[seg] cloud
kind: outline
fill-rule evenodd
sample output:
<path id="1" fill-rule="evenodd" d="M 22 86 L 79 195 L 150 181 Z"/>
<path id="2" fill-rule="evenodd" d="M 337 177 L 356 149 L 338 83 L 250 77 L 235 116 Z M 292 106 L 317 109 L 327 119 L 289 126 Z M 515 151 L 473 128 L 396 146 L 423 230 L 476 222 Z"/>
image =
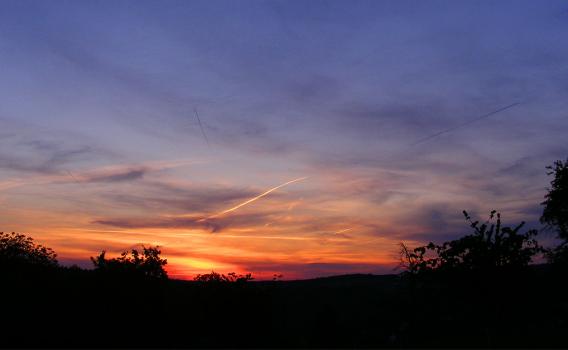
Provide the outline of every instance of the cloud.
<path id="1" fill-rule="evenodd" d="M 147 174 L 154 173 L 165 170 L 203 163 L 203 161 L 187 160 L 150 161 L 131 165 L 113 165 L 71 174 L 76 182 L 95 183 L 110 183 L 128 181 L 133 181 L 141 179 Z"/>
<path id="2" fill-rule="evenodd" d="M 79 177 L 78 178 L 74 176 L 78 182 L 95 183 L 102 182 L 109 183 L 138 180 L 138 179 L 142 179 L 145 174 L 151 171 L 151 169 L 143 167 L 139 167 L 137 168 L 129 168 L 122 170 L 122 169 L 115 171 L 108 172 L 88 173 Z"/>
<path id="3" fill-rule="evenodd" d="M 219 233 L 231 228 L 249 228 L 252 226 L 260 226 L 261 224 L 270 220 L 271 214 L 267 213 L 255 213 L 251 214 L 235 214 L 223 217 L 208 219 L 202 217 L 194 216 L 190 217 L 186 216 L 180 217 L 159 217 L 147 219 L 145 218 L 113 218 L 95 220 L 91 223 L 120 228 L 136 229 L 147 228 L 174 229 L 196 229 L 208 231 L 211 233 Z"/>
<path id="4" fill-rule="evenodd" d="M 367 137 L 372 136 L 391 141 L 404 141 L 405 138 L 408 144 L 427 130 L 435 130 L 447 125 L 452 119 L 451 107 L 449 103 L 433 97 L 427 98 L 423 97 L 418 100 L 409 99 L 405 101 L 385 101 L 373 102 L 362 100 L 356 100 L 344 103 L 336 107 L 334 113 L 337 126 L 349 133 Z"/>
<path id="5" fill-rule="evenodd" d="M 14 119 L 0 118 L 0 189 L 34 183 L 33 191 L 8 191 L 5 200 L 26 211 L 19 220 L 22 226 L 37 212 L 52 211 L 67 223 L 79 226 L 91 220 L 98 225 L 120 228 L 206 231 L 237 235 L 245 231 L 282 239 L 270 246 L 245 252 L 276 250 L 293 241 L 307 243 L 293 247 L 327 260 L 339 251 L 368 252 L 371 239 L 446 240 L 467 230 L 460 213 L 463 208 L 482 215 L 492 209 L 501 209 L 507 218 L 534 217 L 548 181 L 543 166 L 566 156 L 566 82 L 563 64 L 568 58 L 566 47 L 557 44 L 567 31 L 566 19 L 557 17 L 559 4 L 420 4 L 359 1 L 354 5 L 340 2 L 258 2 L 244 7 L 229 1 L 199 2 L 171 7 L 141 1 L 135 12 L 125 3 L 6 5 L 0 13 L 5 78 L 0 81 L 3 114 Z M 197 222 L 204 217 L 232 207 L 261 193 L 263 189 L 242 185 L 288 176 L 292 173 L 311 175 L 316 181 L 273 195 L 230 215 Z M 226 160 L 205 169 L 185 172 L 142 160 L 200 156 L 212 153 Z M 419 139 L 521 99 L 522 107 L 413 147 L 408 146 Z M 192 111 L 196 107 L 212 147 L 206 148 Z M 375 246 L 378 254 L 390 249 L 388 244 Z M 288 204 L 300 196 L 304 198 L 297 207 Z M 344 236 L 333 233 L 352 227 Z M 240 250 L 246 238 L 232 247 Z M 219 239 L 207 247 L 217 249 Z"/>
<path id="6" fill-rule="evenodd" d="M 151 180 L 145 180 L 142 188 L 135 192 L 129 191 L 124 192 L 119 190 L 115 192 L 103 194 L 104 200 L 134 208 L 152 210 L 159 210 L 163 212 L 200 212 L 202 213 L 216 211 L 225 206 L 229 206 L 254 196 L 259 193 L 253 189 L 234 186 L 207 184 L 178 184 L 165 181 Z"/>
<path id="7" fill-rule="evenodd" d="M 0 182 L 0 190 L 28 185 L 59 185 L 74 184 L 78 183 L 83 184 L 109 184 L 127 182 L 134 182 L 142 179 L 147 175 L 170 169 L 193 164 L 202 163 L 200 161 L 184 160 L 172 160 L 170 161 L 157 161 L 144 162 L 137 165 L 115 165 L 99 167 L 88 170 L 71 171 L 73 164 L 68 164 L 60 169 L 56 168 L 46 172 L 39 172 L 37 176 L 19 177 Z M 114 192 L 108 197 L 120 199 L 123 198 L 122 202 L 136 202 L 128 196 L 122 198 L 119 193 Z M 9 169 L 15 170 L 17 168 L 13 167 Z M 137 196 L 131 195 L 132 198 Z"/>
<path id="8" fill-rule="evenodd" d="M 407 210 L 393 220 L 393 225 L 403 226 L 405 222 L 413 224 L 404 232 L 398 235 L 399 240 L 413 240 L 426 243 L 432 241 L 440 243 L 451 239 L 455 239 L 461 236 L 466 232 L 471 232 L 463 216 L 462 210 L 466 209 L 472 217 L 476 217 L 478 212 L 477 208 L 457 208 L 454 203 L 431 203 L 429 202 Z"/>
<path id="9" fill-rule="evenodd" d="M 84 135 L 62 131 L 48 131 L 41 127 L 21 121 L 5 118 L 0 118 L 0 127 L 12 131 L 6 137 L 0 138 L 0 170 L 16 173 L 48 175 L 57 174 L 67 167 L 71 167 L 85 162 L 117 157 L 114 153 L 101 147 Z"/>
<path id="10" fill-rule="evenodd" d="M 60 144 L 56 145 L 51 143 L 45 145 L 52 145 L 41 148 L 37 145 L 42 141 L 35 141 L 34 143 L 10 145 L 4 142 L 0 142 L 2 149 L 10 150 L 10 155 L 0 151 L 0 169 L 7 170 L 13 172 L 19 172 L 41 174 L 53 174 L 59 172 L 63 167 L 78 161 L 83 161 L 97 156 L 99 152 L 88 146 L 67 146 Z"/>

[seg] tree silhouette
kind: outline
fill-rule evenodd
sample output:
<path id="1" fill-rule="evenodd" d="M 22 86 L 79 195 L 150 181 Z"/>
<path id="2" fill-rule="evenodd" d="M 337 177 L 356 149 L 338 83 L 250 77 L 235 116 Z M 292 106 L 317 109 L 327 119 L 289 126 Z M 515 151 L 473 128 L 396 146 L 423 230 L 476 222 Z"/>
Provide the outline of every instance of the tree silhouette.
<path id="1" fill-rule="evenodd" d="M 401 243 L 401 265 L 410 273 L 416 273 L 428 271 L 465 272 L 471 271 L 480 272 L 489 272 L 504 269 L 517 269 L 527 266 L 535 255 L 543 250 L 534 238 L 539 233 L 535 230 L 530 230 L 525 233 L 519 233 L 520 229 L 524 226 L 524 222 L 513 228 L 502 226 L 500 213 L 492 211 L 488 220 L 480 226 L 479 221 L 473 221 L 467 212 L 463 211 L 466 220 L 474 232 L 456 240 L 446 242 L 441 245 L 437 245 L 431 242 L 427 245 L 411 250 Z M 496 218 L 496 222 L 492 221 Z"/>
<path id="2" fill-rule="evenodd" d="M 554 175 L 554 179 L 551 182 L 551 186 L 545 196 L 545 201 L 541 203 L 544 207 L 543 213 L 540 219 L 541 223 L 545 224 L 547 228 L 555 230 L 558 236 L 562 241 L 558 247 L 548 252 L 549 259 L 554 262 L 568 262 L 568 159 L 564 162 L 558 160 L 553 165 L 546 168 L 550 170 L 547 175 Z"/>
<path id="3" fill-rule="evenodd" d="M 100 255 L 95 258 L 91 257 L 93 263 L 96 271 L 116 275 L 140 276 L 161 279 L 167 279 L 168 277 L 164 267 L 167 263 L 167 259 L 160 258 L 161 252 L 158 247 L 143 247 L 142 255 L 138 250 L 134 249 L 129 252 L 124 250 L 118 258 L 106 259 L 106 251 L 102 251 Z"/>
<path id="4" fill-rule="evenodd" d="M 0 232 L 0 263 L 3 265 L 22 265 L 48 267 L 57 267 L 58 263 L 56 259 L 57 254 L 51 249 L 39 244 L 35 244 L 33 238 L 15 232 L 9 233 Z"/>

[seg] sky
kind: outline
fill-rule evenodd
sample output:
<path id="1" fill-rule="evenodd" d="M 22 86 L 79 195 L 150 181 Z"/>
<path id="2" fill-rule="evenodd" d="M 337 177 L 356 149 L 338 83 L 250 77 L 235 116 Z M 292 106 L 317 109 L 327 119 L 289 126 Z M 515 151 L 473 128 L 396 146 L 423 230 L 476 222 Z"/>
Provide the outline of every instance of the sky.
<path id="1" fill-rule="evenodd" d="M 544 167 L 568 156 L 568 1 L 215 1 L 2 1 L 0 8 L 0 231 L 25 233 L 55 250 L 61 263 L 89 266 L 89 258 L 106 249 L 109 255 L 144 245 L 160 245 L 172 278 L 187 278 L 212 271 L 250 273 L 262 280 L 280 274 L 289 279 L 352 273 L 392 273 L 398 262 L 399 242 L 414 246 L 432 241 L 440 242 L 469 233 L 461 210 L 483 220 L 495 208 L 511 226 L 525 220 L 528 228 L 539 228 L 540 205 L 550 180 Z"/>

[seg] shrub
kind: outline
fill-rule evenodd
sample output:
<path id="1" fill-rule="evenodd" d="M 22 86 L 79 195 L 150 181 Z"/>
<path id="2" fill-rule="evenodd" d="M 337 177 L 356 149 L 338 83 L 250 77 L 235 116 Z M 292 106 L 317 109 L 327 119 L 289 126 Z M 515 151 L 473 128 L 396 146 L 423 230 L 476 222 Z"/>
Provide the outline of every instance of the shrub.
<path id="1" fill-rule="evenodd" d="M 524 222 L 513 228 L 502 226 L 500 214 L 495 211 L 490 212 L 489 220 L 480 225 L 478 221 L 473 221 L 467 212 L 463 211 L 465 218 L 474 232 L 456 240 L 446 242 L 441 245 L 437 245 L 431 242 L 427 245 L 410 250 L 403 243 L 401 253 L 402 265 L 410 273 L 417 273 L 429 271 L 464 272 L 472 271 L 487 272 L 505 269 L 519 269 L 527 266 L 535 255 L 543 251 L 534 237 L 539 233 L 535 230 L 530 230 L 524 233 L 518 233 L 524 225 Z M 496 218 L 496 222 L 492 221 Z"/>
<path id="2" fill-rule="evenodd" d="M 229 273 L 226 275 L 217 273 L 213 271 L 208 274 L 199 274 L 194 277 L 194 281 L 198 282 L 214 284 L 217 283 L 245 283 L 250 281 L 254 279 L 250 273 L 245 275 L 237 274 L 234 272 Z"/>

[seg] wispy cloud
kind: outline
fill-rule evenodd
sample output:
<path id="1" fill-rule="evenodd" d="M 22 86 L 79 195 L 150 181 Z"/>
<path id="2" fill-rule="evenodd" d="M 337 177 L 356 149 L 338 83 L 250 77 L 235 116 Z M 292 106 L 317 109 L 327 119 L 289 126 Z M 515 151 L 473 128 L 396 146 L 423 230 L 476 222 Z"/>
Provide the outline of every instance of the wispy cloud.
<path id="1" fill-rule="evenodd" d="M 64 167 L 77 161 L 82 161 L 92 159 L 101 153 L 88 146 L 67 146 L 63 144 L 46 143 L 36 140 L 36 141 L 21 143 L 15 143 L 0 142 L 1 146 L 0 151 L 0 170 L 23 173 L 40 174 L 54 174 L 61 171 Z"/>
<path id="2" fill-rule="evenodd" d="M 0 138 L 0 171 L 18 175 L 54 175 L 61 172 L 68 167 L 81 166 L 86 162 L 98 161 L 116 158 L 114 152 L 104 148 L 83 135 L 60 130 L 51 130 L 29 123 L 17 120 L 5 118 L 0 118 L 0 128 L 11 131 L 4 137 Z"/>
<path id="3" fill-rule="evenodd" d="M 90 170 L 74 171 L 68 170 L 72 167 L 68 167 L 57 171 L 53 170 L 44 175 L 31 176 L 24 178 L 16 178 L 0 182 L 0 189 L 5 189 L 28 185 L 36 185 L 81 183 L 87 184 L 106 183 L 110 184 L 120 182 L 126 182 L 140 180 L 147 174 L 158 172 L 164 170 L 180 167 L 188 165 L 202 163 L 202 161 L 184 160 L 149 162 L 136 165 L 120 165 L 106 166 Z"/>
<path id="4" fill-rule="evenodd" d="M 195 229 L 213 233 L 218 233 L 223 231 L 228 228 L 234 229 L 239 228 L 249 228 L 252 226 L 260 226 L 260 224 L 270 219 L 271 214 L 267 213 L 254 213 L 252 214 L 241 214 L 218 218 L 209 218 L 204 220 L 202 217 L 189 217 L 185 216 L 177 217 L 159 217 L 151 219 L 137 218 L 133 218 L 101 219 L 93 221 L 93 223 L 108 226 L 131 229 L 138 228 L 158 228 L 165 229 L 169 228 L 182 229 Z"/>
<path id="5" fill-rule="evenodd" d="M 1 226 L 41 233 L 71 258 L 107 244 L 113 248 L 149 241 L 165 244 L 179 262 L 178 268 L 202 269 L 207 265 L 264 269 L 262 259 L 300 273 L 305 264 L 346 264 L 336 271 L 359 271 L 359 266 L 389 261 L 398 241 L 444 240 L 463 233 L 462 208 L 481 216 L 492 209 L 502 210 L 506 220 L 535 220 L 548 180 L 543 167 L 568 154 L 566 142 L 568 87 L 565 77 L 568 48 L 558 44 L 568 33 L 563 1 L 499 3 L 426 3 L 358 1 L 356 6 L 340 2 L 253 2 L 244 6 L 231 1 L 197 2 L 160 6 L 141 0 L 134 12 L 126 2 L 0 3 L 2 78 L 0 82 L 0 189 L 4 202 Z M 503 114 L 471 125 L 469 120 L 518 100 L 523 104 Z M 314 179 L 282 189 L 269 188 L 300 174 Z M 437 133 L 436 138 L 412 148 L 407 145 Z M 312 267 L 323 274 L 334 267 Z M 459 125 L 470 127 L 439 133 Z"/>
<path id="6" fill-rule="evenodd" d="M 129 168 L 112 172 L 108 172 L 88 173 L 83 175 L 79 175 L 79 177 L 73 176 L 79 182 L 94 183 L 99 182 L 103 182 L 110 183 L 114 182 L 131 181 L 140 179 L 147 173 L 152 170 L 148 168 L 141 167 L 139 168 Z"/>

